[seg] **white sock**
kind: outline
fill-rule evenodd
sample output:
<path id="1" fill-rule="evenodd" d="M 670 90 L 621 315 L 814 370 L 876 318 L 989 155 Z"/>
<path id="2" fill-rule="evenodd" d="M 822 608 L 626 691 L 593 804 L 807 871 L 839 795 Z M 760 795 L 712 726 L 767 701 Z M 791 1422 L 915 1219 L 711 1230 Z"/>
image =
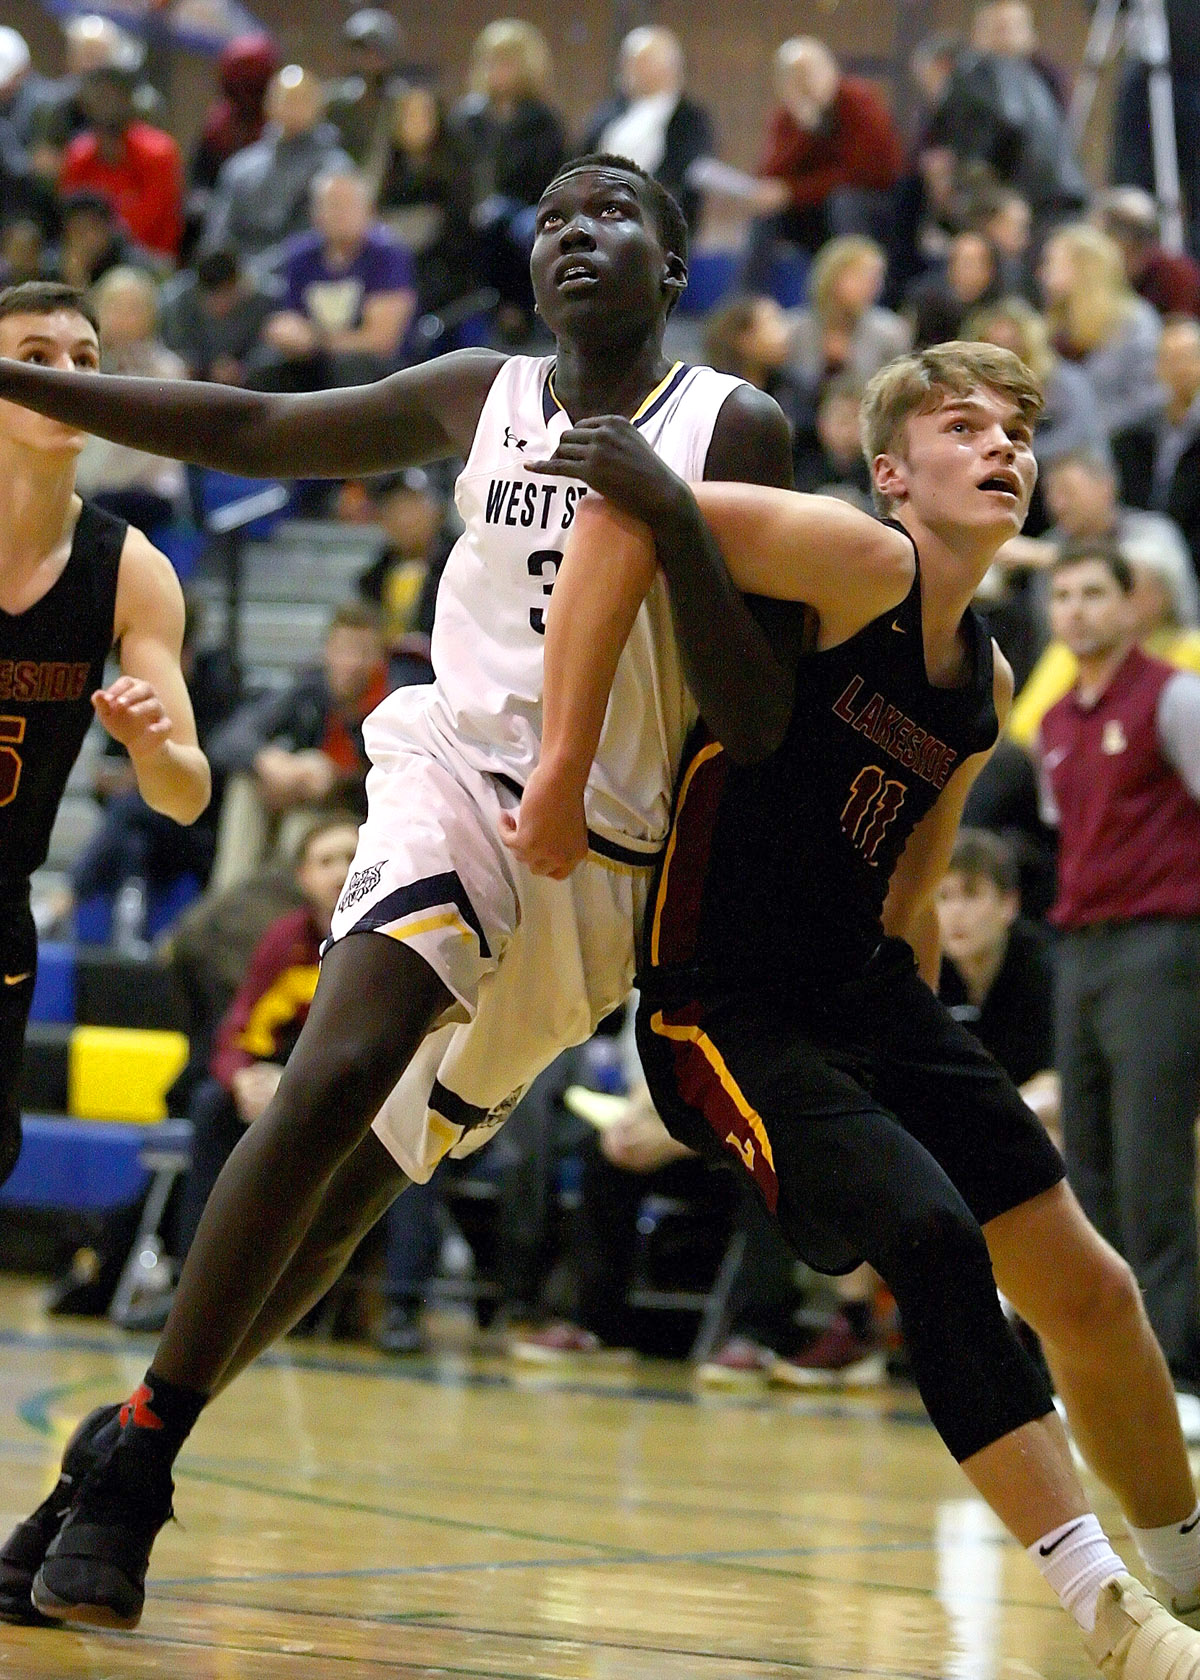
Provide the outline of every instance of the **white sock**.
<path id="1" fill-rule="evenodd" d="M 1182 1523 L 1142 1529 L 1128 1524 L 1129 1532 L 1149 1570 L 1166 1581 L 1178 1597 L 1190 1597 L 1200 1590 L 1200 1502 Z"/>
<path id="2" fill-rule="evenodd" d="M 1094 1630 L 1099 1592 L 1107 1582 L 1127 1572 L 1126 1566 L 1112 1548 L 1095 1515 L 1090 1513 L 1058 1526 L 1026 1550 L 1029 1556 L 1083 1631 L 1088 1634 Z"/>

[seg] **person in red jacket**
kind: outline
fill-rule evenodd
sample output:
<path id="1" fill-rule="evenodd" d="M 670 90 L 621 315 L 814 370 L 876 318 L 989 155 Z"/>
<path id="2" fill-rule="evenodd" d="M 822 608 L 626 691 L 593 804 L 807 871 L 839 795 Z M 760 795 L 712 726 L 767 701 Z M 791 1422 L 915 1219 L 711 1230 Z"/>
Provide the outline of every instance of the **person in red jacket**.
<path id="1" fill-rule="evenodd" d="M 80 93 L 92 126 L 74 138 L 66 148 L 58 189 L 64 194 L 83 189 L 95 190 L 109 200 L 132 237 L 152 252 L 171 259 L 177 255 L 182 233 L 182 165 L 178 145 L 167 133 L 136 118 L 133 100 L 134 85 L 129 72 L 108 65 L 89 72 Z"/>
<path id="2" fill-rule="evenodd" d="M 835 57 L 820 39 L 796 36 L 784 42 L 775 54 L 775 75 L 779 104 L 771 111 L 757 174 L 762 178 L 756 203 L 762 213 L 752 226 L 743 279 L 746 291 L 764 292 L 776 241 L 787 240 L 812 253 L 832 235 L 884 232 L 890 216 L 890 195 L 903 169 L 903 142 L 882 94 L 869 80 L 843 74 Z"/>

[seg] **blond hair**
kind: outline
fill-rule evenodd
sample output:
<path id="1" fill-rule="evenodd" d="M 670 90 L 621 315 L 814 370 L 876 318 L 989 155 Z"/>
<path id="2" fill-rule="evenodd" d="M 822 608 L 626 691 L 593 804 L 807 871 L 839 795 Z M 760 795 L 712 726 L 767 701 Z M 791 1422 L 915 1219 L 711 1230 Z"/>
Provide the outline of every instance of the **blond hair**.
<path id="1" fill-rule="evenodd" d="M 860 435 L 868 465 L 881 455 L 902 452 L 906 423 L 915 415 L 935 411 L 948 397 L 964 398 L 982 388 L 1010 400 L 1032 429 L 1041 413 L 1044 402 L 1041 385 L 1029 368 L 1012 352 L 996 345 L 952 340 L 893 360 L 873 376 L 866 388 L 860 412 Z M 873 489 L 877 510 L 887 512 L 891 501 Z"/>
<path id="2" fill-rule="evenodd" d="M 1016 354 L 1043 387 L 1052 371 L 1056 361 L 1045 319 L 1024 297 L 1009 296 L 975 310 L 964 323 L 962 335 L 965 340 L 989 341 L 996 326 L 1001 323 L 1010 327 L 1017 342 Z"/>
<path id="3" fill-rule="evenodd" d="M 1074 223 L 1055 230 L 1048 242 L 1063 246 L 1069 254 L 1075 282 L 1065 297 L 1050 303 L 1045 314 L 1054 340 L 1077 354 L 1087 354 L 1107 341 L 1131 313 L 1137 300 L 1127 277 L 1121 252 L 1114 239 L 1087 223 Z"/>
<path id="4" fill-rule="evenodd" d="M 509 55 L 518 62 L 522 74 L 521 97 L 538 97 L 544 94 L 549 84 L 551 69 L 550 51 L 546 38 L 540 29 L 525 20 L 508 18 L 491 21 L 477 36 L 472 47 L 470 85 L 475 94 L 487 94 L 486 77 L 490 62 L 498 56 Z"/>
<path id="5" fill-rule="evenodd" d="M 822 322 L 827 322 L 835 315 L 837 307 L 835 294 L 838 280 L 850 268 L 867 260 L 877 263 L 882 271 L 886 269 L 886 258 L 883 249 L 873 240 L 863 235 L 847 235 L 830 239 L 821 247 L 812 264 L 809 281 L 809 292 L 813 309 Z"/>

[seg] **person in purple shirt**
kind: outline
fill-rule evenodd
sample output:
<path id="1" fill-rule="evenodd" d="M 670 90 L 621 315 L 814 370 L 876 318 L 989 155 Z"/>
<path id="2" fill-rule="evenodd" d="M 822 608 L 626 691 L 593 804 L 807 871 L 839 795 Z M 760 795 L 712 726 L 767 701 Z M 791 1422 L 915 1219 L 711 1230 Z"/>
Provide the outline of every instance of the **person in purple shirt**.
<path id="1" fill-rule="evenodd" d="M 287 246 L 283 262 L 284 306 L 265 322 L 260 349 L 252 359 L 248 383 L 258 389 L 297 391 L 365 383 L 393 371 L 400 360 L 415 301 L 414 268 L 410 251 L 375 216 L 371 195 L 364 179 L 355 172 L 330 172 L 317 177 L 312 188 L 312 231 L 298 236 Z"/>

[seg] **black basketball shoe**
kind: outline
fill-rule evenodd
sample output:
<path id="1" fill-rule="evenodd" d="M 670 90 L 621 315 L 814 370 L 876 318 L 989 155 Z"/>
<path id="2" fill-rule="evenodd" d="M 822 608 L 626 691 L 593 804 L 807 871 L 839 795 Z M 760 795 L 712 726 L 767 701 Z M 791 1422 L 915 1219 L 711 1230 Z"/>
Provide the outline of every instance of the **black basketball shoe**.
<path id="1" fill-rule="evenodd" d="M 172 1515 L 173 1486 L 168 1461 L 148 1451 L 126 1429 L 117 1446 L 84 1480 L 33 1581 L 32 1596 L 35 1608 L 47 1617 L 70 1623 L 122 1629 L 136 1628 L 143 1612 L 145 1576 L 154 1539 Z"/>
<path id="2" fill-rule="evenodd" d="M 109 1451 L 119 1435 L 119 1403 L 98 1408 L 82 1420 L 69 1441 L 63 1455 L 60 1476 L 52 1492 L 32 1514 L 17 1525 L 0 1550 L 0 1621 L 21 1625 L 57 1625 L 56 1619 L 44 1615 L 33 1606 L 31 1594 L 32 1581 L 65 1517 L 83 1479 Z"/>

